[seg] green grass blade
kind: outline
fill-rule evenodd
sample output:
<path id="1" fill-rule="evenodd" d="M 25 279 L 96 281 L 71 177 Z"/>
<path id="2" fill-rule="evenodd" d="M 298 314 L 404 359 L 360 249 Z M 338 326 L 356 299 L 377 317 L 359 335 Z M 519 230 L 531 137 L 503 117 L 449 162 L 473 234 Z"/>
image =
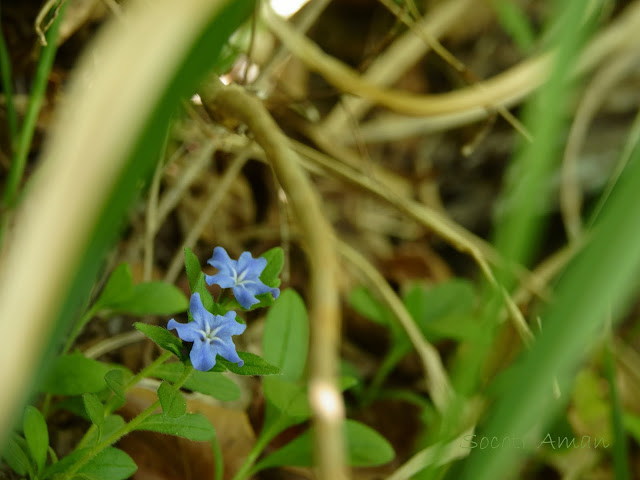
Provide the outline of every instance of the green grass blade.
<path id="1" fill-rule="evenodd" d="M 523 438 L 535 424 L 544 428 L 553 415 L 561 409 L 568 398 L 566 394 L 557 400 L 552 396 L 554 378 L 558 379 L 562 392 L 568 391 L 573 370 L 589 351 L 600 339 L 610 311 L 613 307 L 614 317 L 621 314 L 636 284 L 637 275 L 640 268 L 640 217 L 631 213 L 630 206 L 637 202 L 637 192 L 640 187 L 640 149 L 636 149 L 629 163 L 626 175 L 619 180 L 600 216 L 590 240 L 582 252 L 571 263 L 558 283 L 554 304 L 542 317 L 545 326 L 532 348 L 509 372 L 510 388 L 497 402 L 488 422 L 480 435 L 502 438 L 506 436 Z M 465 475 L 459 478 L 476 480 L 506 478 L 517 460 L 517 451 L 510 449 L 499 449 L 488 451 L 473 451 L 466 466 Z"/>
<path id="2" fill-rule="evenodd" d="M 616 378 L 616 374 L 615 357 L 613 351 L 613 343 L 611 337 L 609 337 L 604 353 L 605 367 L 605 374 L 609 384 L 611 408 L 611 419 L 613 438 L 612 452 L 615 475 L 616 480 L 630 480 L 631 476 L 629 470 L 626 434 L 623 421 L 624 414 L 620 399 Z"/>
<path id="3" fill-rule="evenodd" d="M 0 352 L 0 361 L 13 366 L 1 373 L 0 382 L 7 393 L 0 403 L 0 437 L 4 437 L 10 429 L 12 415 L 24 398 L 43 357 L 49 356 L 92 285 L 106 250 L 116 238 L 131 202 L 139 192 L 140 185 L 152 172 L 172 113 L 178 108 L 182 99 L 193 93 L 203 75 L 212 68 L 222 47 L 232 33 L 253 11 L 253 0 L 195 0 L 188 2 L 157 0 L 150 5 L 144 2 L 132 2 L 123 21 L 115 20 L 106 26 L 78 68 L 67 92 L 68 100 L 55 119 L 56 128 L 43 153 L 43 161 L 16 216 L 15 228 L 0 267 L 0 334 L 12 340 Z M 96 67 L 90 54 L 99 56 L 100 64 Z M 19 318 L 20 329 L 13 325 Z"/>
<path id="4" fill-rule="evenodd" d="M 13 97 L 12 77 L 10 56 L 6 44 L 0 21 L 0 77 L 2 81 L 3 89 L 6 105 L 8 130 L 11 144 L 11 153 L 12 155 L 17 144 L 18 132 L 18 120 Z"/>
<path id="5" fill-rule="evenodd" d="M 58 31 L 64 15 L 65 7 L 63 6 L 47 33 L 47 45 L 43 47 L 37 67 L 35 76 L 25 117 L 15 146 L 16 150 L 7 179 L 3 196 L 3 204 L 7 207 L 13 207 L 25 167 L 37 121 L 44 99 L 49 76 L 57 49 L 57 41 Z"/>

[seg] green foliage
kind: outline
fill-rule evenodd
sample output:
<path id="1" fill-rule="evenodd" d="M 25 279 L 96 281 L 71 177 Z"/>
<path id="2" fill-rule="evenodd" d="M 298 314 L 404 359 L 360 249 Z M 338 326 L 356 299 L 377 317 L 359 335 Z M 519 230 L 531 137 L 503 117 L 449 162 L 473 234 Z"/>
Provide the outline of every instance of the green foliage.
<path id="1" fill-rule="evenodd" d="M 526 53 L 531 51 L 535 43 L 535 33 L 525 11 L 513 2 L 509 0 L 495 0 L 490 3 L 497 14 L 500 23 L 507 33 L 511 36 L 518 47 L 522 52 Z"/>
<path id="2" fill-rule="evenodd" d="M 124 372 L 120 369 L 114 369 L 109 371 L 105 375 L 104 380 L 107 385 L 113 392 L 116 397 L 123 401 L 125 400 L 125 389 L 124 391 L 125 377 Z"/>
<path id="3" fill-rule="evenodd" d="M 238 399 L 241 393 L 239 388 L 235 382 L 217 372 L 202 372 L 194 370 L 184 384 L 185 388 L 205 394 L 222 401 L 234 401 Z M 161 365 L 155 367 L 148 375 L 174 382 L 182 375 L 184 368 L 181 363 L 170 363 Z"/>
<path id="4" fill-rule="evenodd" d="M 284 250 L 280 247 L 275 247 L 260 255 L 267 260 L 267 265 L 260 276 L 260 280 L 266 285 L 270 287 L 279 287 L 281 282 L 279 276 L 284 265 Z"/>
<path id="5" fill-rule="evenodd" d="M 79 353 L 68 354 L 55 359 L 47 375 L 39 386 L 42 392 L 58 395 L 81 395 L 85 393 L 96 393 L 104 389 L 106 385 L 104 378 L 107 372 L 110 370 L 108 366 L 96 360 L 90 359 Z"/>
<path id="6" fill-rule="evenodd" d="M 26 406 L 23 422 L 23 428 L 24 434 L 29 451 L 38 472 L 42 471 L 45 465 L 49 446 L 49 437 L 47 425 L 44 418 L 37 408 L 30 406 Z"/>
<path id="7" fill-rule="evenodd" d="M 172 419 L 181 417 L 186 414 L 186 402 L 179 390 L 165 381 L 163 381 L 158 389 L 157 393 L 162 407 L 163 413 L 165 416 Z"/>
<path id="8" fill-rule="evenodd" d="M 160 347 L 172 353 L 182 360 L 186 360 L 186 358 L 183 354 L 183 345 L 181 340 L 173 335 L 165 328 L 136 322 L 133 327 L 140 331 Z"/>
<path id="9" fill-rule="evenodd" d="M 78 471 L 78 476 L 89 480 L 124 480 L 130 477 L 137 471 L 137 467 L 135 463 L 126 453 L 119 449 L 112 447 L 108 447 L 93 458 Z"/>
<path id="10" fill-rule="evenodd" d="M 395 455 L 393 448 L 382 436 L 368 426 L 353 420 L 346 420 L 344 428 L 344 433 L 346 438 L 347 454 L 349 465 L 356 467 L 368 467 L 382 465 L 392 460 Z M 257 464 L 253 471 L 257 471 L 278 466 L 294 466 L 309 467 L 313 465 L 312 433 L 313 429 L 309 429 L 288 444 L 268 456 Z"/>
<path id="11" fill-rule="evenodd" d="M 104 406 L 97 396 L 92 394 L 87 393 L 83 395 L 83 401 L 85 408 L 87 414 L 92 423 L 97 427 L 100 435 L 102 435 L 105 419 L 105 410 Z"/>
<path id="12" fill-rule="evenodd" d="M 205 280 L 205 276 L 201 269 L 200 262 L 190 248 L 185 247 L 184 251 L 185 265 L 187 275 L 190 287 L 192 293 L 199 293 L 203 305 L 206 309 L 215 314 L 219 314 L 221 313 L 214 310 L 214 301 L 207 287 Z"/>
<path id="13" fill-rule="evenodd" d="M 309 418 L 311 414 L 308 399 L 306 386 L 300 385 L 278 377 L 273 377 L 269 378 L 265 378 L 263 382 L 265 398 L 283 415 L 292 419 L 295 423 L 299 423 Z"/>
<path id="14" fill-rule="evenodd" d="M 263 347 L 265 360 L 279 367 L 285 379 L 293 381 L 301 380 L 307 358 L 309 335 L 309 327 L 307 315 L 304 303 L 301 297 L 293 290 L 288 289 L 282 292 L 280 296 L 268 312 L 263 335 Z"/>
<path id="15" fill-rule="evenodd" d="M 24 476 L 28 474 L 32 476 L 33 469 L 30 457 L 27 452 L 28 452 L 29 448 L 25 439 L 21 437 L 16 433 L 12 433 L 7 440 L 2 453 L 2 459 L 17 473 Z"/>
<path id="16" fill-rule="evenodd" d="M 216 366 L 220 365 L 222 367 L 227 369 L 231 372 L 239 375 L 250 376 L 261 375 L 259 376 L 272 375 L 276 375 L 280 374 L 280 369 L 266 361 L 260 356 L 247 352 L 238 352 L 238 356 L 244 361 L 243 367 L 239 367 L 238 365 L 218 356 Z"/>
<path id="17" fill-rule="evenodd" d="M 215 430 L 204 415 L 198 413 L 194 414 L 186 414 L 178 418 L 169 417 L 163 414 L 151 415 L 135 428 L 137 430 L 144 430 L 167 434 L 181 437 L 195 441 L 211 441 L 215 436 Z"/>
<path id="18" fill-rule="evenodd" d="M 188 301 L 178 288 L 170 284 L 162 282 L 150 282 L 134 285 L 129 264 L 123 263 L 116 268 L 110 277 L 102 293 L 92 308 L 96 311 L 108 311 L 141 316 L 146 315 L 169 315 L 185 311 L 188 307 Z"/>
<path id="19" fill-rule="evenodd" d="M 421 284 L 417 284 L 411 287 L 403 298 L 405 306 L 427 339 L 432 342 L 444 339 L 465 340 L 472 340 L 476 338 L 480 327 L 473 315 L 475 304 L 475 292 L 472 284 L 466 280 L 458 279 L 453 279 L 428 288 Z"/>

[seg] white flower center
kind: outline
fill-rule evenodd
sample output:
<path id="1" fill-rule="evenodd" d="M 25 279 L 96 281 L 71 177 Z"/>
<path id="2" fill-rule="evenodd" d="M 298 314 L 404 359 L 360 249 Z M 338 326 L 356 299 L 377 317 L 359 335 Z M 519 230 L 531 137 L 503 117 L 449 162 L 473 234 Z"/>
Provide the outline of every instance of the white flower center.
<path id="1" fill-rule="evenodd" d="M 248 269 L 244 269 L 238 276 L 237 270 L 233 270 L 234 280 L 235 284 L 237 285 L 241 285 L 245 282 L 245 278 L 247 274 Z"/>
<path id="2" fill-rule="evenodd" d="M 200 333 L 202 334 L 203 340 L 204 341 L 208 342 L 210 344 L 217 340 L 218 341 L 222 342 L 222 339 L 216 336 L 218 332 L 222 327 L 223 326 L 218 326 L 218 327 L 212 330 L 210 325 L 207 324 L 205 330 L 201 330 Z"/>

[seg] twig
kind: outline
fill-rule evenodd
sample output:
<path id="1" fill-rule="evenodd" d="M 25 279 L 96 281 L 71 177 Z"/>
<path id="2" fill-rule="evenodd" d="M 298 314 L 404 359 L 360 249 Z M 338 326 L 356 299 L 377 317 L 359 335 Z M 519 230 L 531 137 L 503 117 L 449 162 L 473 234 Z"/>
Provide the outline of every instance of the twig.
<path id="1" fill-rule="evenodd" d="M 209 198 L 197 219 L 188 233 L 180 248 L 176 252 L 164 277 L 165 282 L 174 283 L 183 267 L 183 256 L 185 247 L 193 248 L 198 239 L 206 227 L 212 220 L 213 215 L 224 197 L 230 188 L 246 162 L 250 154 L 248 150 L 244 150 L 239 153 L 225 172 L 219 183 L 211 186 Z"/>
<path id="2" fill-rule="evenodd" d="M 415 32 L 428 31 L 433 38 L 438 38 L 457 22 L 460 17 L 473 2 L 472 0 L 455 0 L 440 3 L 430 12 L 429 16 L 424 18 L 416 24 L 414 30 L 406 32 L 401 36 L 374 60 L 362 75 L 363 79 L 380 86 L 390 85 L 396 81 L 428 52 L 429 46 Z M 362 118 L 371 107 L 371 102 L 367 99 L 344 95 L 338 104 L 323 120 L 318 127 L 321 132 L 345 140 L 352 137 L 344 134 L 350 122 Z"/>
<path id="3" fill-rule="evenodd" d="M 163 160 L 166 153 L 169 133 L 167 131 L 163 144 L 162 152 L 155 169 L 150 188 L 147 204 L 147 210 L 144 239 L 144 253 L 143 274 L 144 282 L 150 282 L 152 274 L 154 251 L 154 237 L 159 225 L 157 214 L 158 212 L 158 200 L 160 184 L 164 164 Z"/>
<path id="4" fill-rule="evenodd" d="M 280 45 L 277 51 L 270 59 L 268 63 L 264 65 L 254 86 L 258 91 L 264 93 L 268 96 L 270 88 L 269 83 L 274 72 L 281 69 L 283 67 L 290 55 L 286 50 L 283 45 Z M 324 10 L 331 0 L 312 0 L 303 10 L 297 19 L 296 27 L 301 33 L 305 33 L 309 29 Z"/>
<path id="5" fill-rule="evenodd" d="M 442 58 L 463 76 L 463 78 L 472 80 L 471 87 L 482 88 L 478 78 L 466 65 L 459 60 L 434 37 L 427 29 L 419 30 L 416 27 L 416 22 L 419 18 L 418 12 L 413 1 L 408 2 L 412 17 L 401 10 L 399 6 L 389 0 L 378 0 L 408 27 L 413 30 Z M 523 124 L 512 114 L 508 111 L 504 105 L 496 105 L 495 110 L 517 131 L 528 141 L 532 141 L 531 135 Z"/>
<path id="6" fill-rule="evenodd" d="M 442 94 L 430 95 L 419 95 L 401 91 L 381 88 L 364 79 L 348 66 L 333 57 L 326 54 L 314 43 L 305 36 L 298 33 L 266 7 L 264 13 L 265 22 L 272 31 L 287 47 L 291 52 L 299 58 L 312 70 L 319 72 L 331 83 L 342 90 L 368 99 L 395 111 L 410 115 L 425 116 L 448 115 L 463 112 L 476 114 L 501 105 L 510 105 L 524 98 L 543 83 L 551 65 L 552 53 L 545 53 L 526 60 L 506 71 L 473 86 Z M 604 30 L 595 36 L 585 49 L 575 72 L 580 74 L 591 69 L 613 51 L 626 45 L 635 37 L 640 26 L 640 3 L 635 2 Z"/>
<path id="7" fill-rule="evenodd" d="M 260 101 L 250 96 L 240 88 L 232 86 L 222 89 L 219 83 L 214 83 L 202 94 L 204 106 L 235 116 L 246 124 L 264 151 L 287 197 L 303 233 L 311 269 L 311 303 L 310 320 L 311 334 L 309 396 L 315 427 L 314 441 L 319 478 L 325 480 L 341 480 L 347 477 L 344 465 L 344 444 L 342 425 L 345 412 L 342 397 L 337 386 L 338 362 L 338 350 L 340 334 L 340 314 L 336 279 L 337 262 L 332 229 L 322 211 L 320 200 L 300 164 L 298 157 L 291 148 L 288 140 L 268 113 Z"/>

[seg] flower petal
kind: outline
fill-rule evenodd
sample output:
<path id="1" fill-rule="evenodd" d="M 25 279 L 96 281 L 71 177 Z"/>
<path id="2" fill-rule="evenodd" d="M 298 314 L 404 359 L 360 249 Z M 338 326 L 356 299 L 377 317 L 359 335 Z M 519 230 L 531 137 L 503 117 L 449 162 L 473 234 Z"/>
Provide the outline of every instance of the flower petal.
<path id="1" fill-rule="evenodd" d="M 222 357 L 231 362 L 236 363 L 241 367 L 245 363 L 238 355 L 236 351 L 234 344 L 229 337 L 228 341 L 224 341 L 219 339 L 216 339 L 213 344 L 218 355 Z"/>
<path id="2" fill-rule="evenodd" d="M 193 318 L 195 322 L 201 330 L 206 330 L 207 325 L 211 326 L 214 319 L 213 314 L 208 311 L 203 305 L 200 296 L 200 294 L 196 292 L 197 293 L 193 293 L 190 299 L 190 305 L 189 309 Z"/>
<path id="3" fill-rule="evenodd" d="M 191 362 L 195 369 L 201 371 L 209 371 L 216 363 L 216 355 L 212 347 L 209 342 L 197 341 L 193 345 L 190 355 Z"/>
<path id="4" fill-rule="evenodd" d="M 216 316 L 217 323 L 214 327 L 217 331 L 216 336 L 224 339 L 229 338 L 233 335 L 239 335 L 243 333 L 246 329 L 246 324 L 242 324 L 236 321 L 236 311 L 228 311 L 225 315 L 221 316 L 220 315 Z"/>
<path id="5" fill-rule="evenodd" d="M 259 301 L 246 286 L 242 285 L 238 285 L 233 287 L 233 292 L 236 299 L 240 305 L 246 309 L 249 309 L 253 305 L 259 303 Z"/>
<path id="6" fill-rule="evenodd" d="M 206 262 L 214 267 L 228 274 L 231 274 L 231 269 L 235 269 L 237 265 L 236 261 L 231 259 L 224 248 L 220 247 L 215 247 L 212 257 Z"/>
<path id="7" fill-rule="evenodd" d="M 255 258 L 254 260 L 250 252 L 246 251 L 241 254 L 237 263 L 237 269 L 238 273 L 245 272 L 245 278 L 250 278 L 255 277 L 257 280 L 267 264 L 267 260 L 262 257 Z"/>
<path id="8" fill-rule="evenodd" d="M 171 318 L 167 325 L 167 330 L 176 330 L 179 336 L 183 341 L 192 342 L 197 342 L 202 340 L 202 335 L 201 330 L 195 322 L 192 322 L 185 324 L 180 323 Z"/>
<path id="9" fill-rule="evenodd" d="M 208 285 L 212 285 L 216 284 L 223 288 L 230 288 L 235 285 L 235 281 L 233 277 L 224 272 L 220 272 L 214 275 L 205 275 L 205 280 Z"/>
<path id="10" fill-rule="evenodd" d="M 278 299 L 280 291 L 279 288 L 273 288 L 268 286 L 261 282 L 254 287 L 253 288 L 252 286 L 253 294 L 258 295 L 266 293 L 270 293 L 272 294 L 274 299 Z"/>

